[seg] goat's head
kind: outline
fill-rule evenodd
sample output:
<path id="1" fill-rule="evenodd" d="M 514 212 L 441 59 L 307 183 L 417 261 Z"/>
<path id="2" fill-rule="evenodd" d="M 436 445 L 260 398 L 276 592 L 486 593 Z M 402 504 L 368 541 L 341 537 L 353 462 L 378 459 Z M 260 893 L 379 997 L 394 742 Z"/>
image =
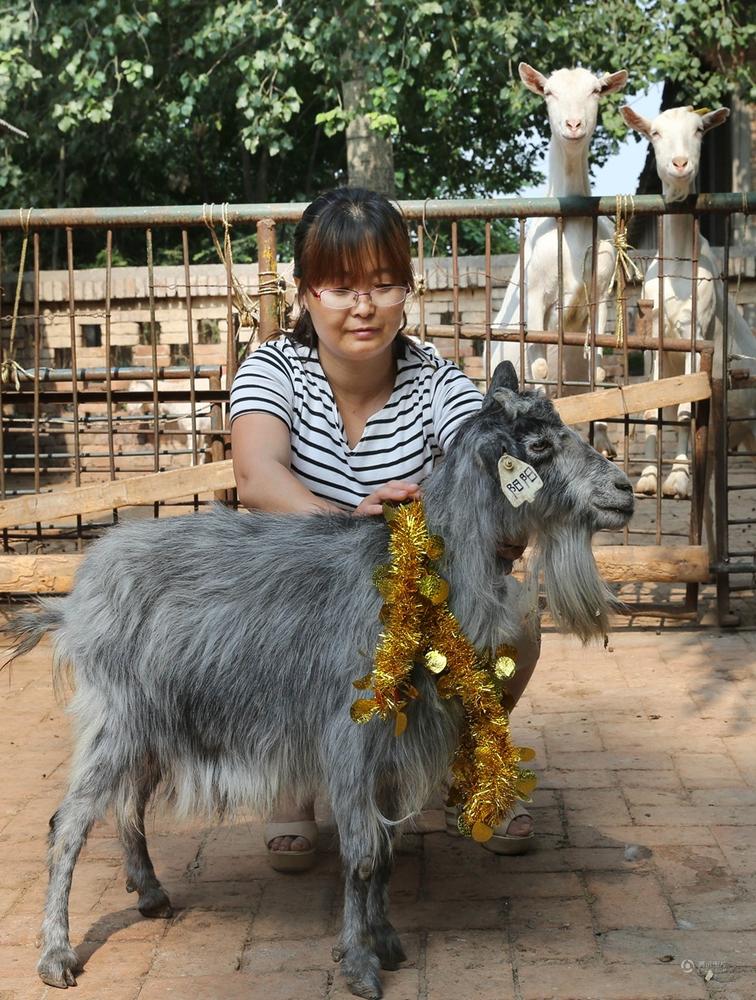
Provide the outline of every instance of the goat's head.
<path id="1" fill-rule="evenodd" d="M 699 165 L 702 140 L 704 133 L 726 121 L 729 116 L 729 109 L 722 107 L 710 112 L 698 113 L 690 106 L 667 109 L 650 121 L 627 106 L 623 106 L 620 110 L 627 125 L 647 137 L 652 143 L 655 155 L 657 172 L 662 182 L 665 196 L 670 201 L 683 200 L 692 192 Z"/>
<path id="2" fill-rule="evenodd" d="M 597 572 L 591 549 L 591 536 L 600 529 L 620 529 L 629 521 L 634 509 L 633 489 L 626 475 L 563 424 L 550 400 L 537 393 L 517 391 L 517 378 L 512 364 L 504 361 L 496 369 L 480 412 L 471 418 L 459 429 L 446 460 L 459 469 L 460 476 L 472 476 L 471 459 L 478 470 L 475 486 L 467 490 L 475 505 L 485 509 L 485 527 L 479 513 L 481 528 L 494 536 L 486 544 L 531 543 L 535 548 L 534 575 L 542 571 L 549 606 L 557 622 L 586 641 L 605 632 L 612 597 Z M 530 501 L 514 507 L 500 479 L 499 463 L 503 455 L 527 464 L 539 475 L 542 484 Z"/>
<path id="3" fill-rule="evenodd" d="M 526 87 L 545 99 L 553 138 L 564 146 L 582 148 L 589 144 L 596 126 L 599 101 L 603 95 L 621 90 L 625 85 L 628 75 L 624 70 L 598 76 L 583 68 L 557 70 L 547 78 L 523 61 L 519 66 L 519 75 Z"/>

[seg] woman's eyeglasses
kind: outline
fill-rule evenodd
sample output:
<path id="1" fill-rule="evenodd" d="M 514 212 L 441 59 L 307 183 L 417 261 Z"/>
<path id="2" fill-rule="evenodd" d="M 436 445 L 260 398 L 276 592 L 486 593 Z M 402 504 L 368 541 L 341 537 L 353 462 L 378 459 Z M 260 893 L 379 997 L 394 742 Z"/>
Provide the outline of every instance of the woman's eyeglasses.
<path id="1" fill-rule="evenodd" d="M 398 305 L 406 300 L 409 291 L 407 287 L 402 285 L 381 285 L 364 292 L 346 288 L 330 288 L 324 289 L 319 292 L 311 288 L 311 293 L 326 307 L 332 309 L 346 309 L 353 308 L 362 296 L 368 296 L 373 305 L 377 307 L 388 307 Z"/>

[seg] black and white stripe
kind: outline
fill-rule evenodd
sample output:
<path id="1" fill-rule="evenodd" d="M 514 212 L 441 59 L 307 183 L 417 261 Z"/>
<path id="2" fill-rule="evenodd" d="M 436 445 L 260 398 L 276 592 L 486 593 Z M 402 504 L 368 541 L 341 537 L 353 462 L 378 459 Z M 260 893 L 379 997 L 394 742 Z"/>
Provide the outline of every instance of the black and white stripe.
<path id="1" fill-rule="evenodd" d="M 351 510 L 376 488 L 392 479 L 422 483 L 446 449 L 460 422 L 480 408 L 482 396 L 470 380 L 453 364 L 442 359 L 431 345 L 410 341 L 405 358 L 398 359 L 394 391 L 384 407 L 369 418 L 360 441 L 350 449 L 332 390 L 318 359 L 317 350 L 299 345 L 284 336 L 265 343 L 244 361 L 238 371 L 231 390 L 231 420 L 246 412 L 266 412 L 284 421 L 291 434 L 292 472 L 317 496 Z"/>

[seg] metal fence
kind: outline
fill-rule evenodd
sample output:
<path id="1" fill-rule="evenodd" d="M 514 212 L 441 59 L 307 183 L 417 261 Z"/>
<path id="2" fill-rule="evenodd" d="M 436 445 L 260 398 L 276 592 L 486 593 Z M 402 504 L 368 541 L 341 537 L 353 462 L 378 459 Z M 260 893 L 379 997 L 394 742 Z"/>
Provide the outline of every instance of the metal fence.
<path id="1" fill-rule="evenodd" d="M 268 338 L 290 322 L 291 292 L 285 280 L 291 270 L 277 262 L 276 236 L 300 218 L 304 204 L 0 211 L 0 329 L 3 351 L 0 499 L 75 487 L 229 457 L 227 404 L 229 384 L 247 347 Z M 595 391 L 596 348 L 612 358 L 609 385 L 628 385 L 641 379 L 634 366 L 647 351 L 682 352 L 693 358 L 693 366 L 711 375 L 712 396 L 695 407 L 691 426 L 693 487 L 691 502 L 640 497 L 638 518 L 613 541 L 626 545 L 701 544 L 707 484 L 706 452 L 712 453 L 715 501 L 713 566 L 721 622 L 728 619 L 733 584 L 753 588 L 753 512 L 735 501 L 754 487 L 753 452 L 734 454 L 728 444 L 728 399 L 734 385 L 753 386 L 747 373 L 733 383 L 728 347 L 728 310 L 721 315 L 722 337 L 716 341 L 665 338 L 663 306 L 654 329 L 634 305 L 639 289 L 632 281 L 610 295 L 613 322 L 602 336 L 597 331 L 598 292 L 594 264 L 588 297 L 590 320 L 585 334 L 565 330 L 565 306 L 557 309 L 554 329 L 527 330 L 523 305 L 515 329 L 506 333 L 492 327 L 496 304 L 509 279 L 496 246 L 504 219 L 520 266 L 520 303 L 524 303 L 525 220 L 551 217 L 562 235 L 567 219 L 591 218 L 594 247 L 598 240 L 598 218 L 617 215 L 616 198 L 433 200 L 400 203 L 410 227 L 419 282 L 407 333 L 430 340 L 485 384 L 492 344 L 499 340 L 517 341 L 522 359 L 528 343 L 556 345 L 560 360 L 550 391 L 554 396 Z M 655 219 L 657 249 L 631 254 L 642 270 L 657 252 L 665 269 L 663 215 L 689 213 L 694 225 L 692 329 L 696 320 L 696 281 L 701 221 L 714 214 L 726 220 L 721 273 L 725 294 L 731 287 L 731 236 L 733 219 L 754 211 L 756 195 L 703 195 L 680 205 L 652 196 L 634 198 L 633 217 Z M 5 552 L 74 551 L 120 515 L 111 514 L 2 530 Z M 609 421 L 621 465 L 633 479 L 639 471 L 637 432 L 647 421 L 642 414 L 625 413 Z M 660 413 L 653 420 L 658 433 L 657 481 L 674 460 L 670 447 L 676 423 Z M 586 380 L 563 380 L 560 352 L 570 345 L 587 346 Z M 697 613 L 698 586 L 694 581 L 676 604 L 664 600 L 664 612 L 690 618 Z M 43 294 L 50 263 L 62 249 L 66 264 L 49 279 L 58 285 L 58 310 L 46 306 Z M 210 498 L 196 495 L 181 502 L 151 503 L 140 515 L 199 506 Z M 135 279 L 118 249 L 126 234 L 132 259 L 143 251 L 140 273 Z M 198 284 L 196 259 L 218 258 L 213 280 Z M 235 262 L 234 247 L 254 245 L 257 267 Z M 563 303 L 563 259 L 560 251 L 557 268 L 558 300 Z M 198 321 L 212 299 L 221 317 Z M 440 310 L 432 297 L 444 281 L 446 298 Z M 161 326 L 170 326 L 170 344 L 161 343 Z M 119 281 L 128 291 L 113 301 Z M 651 610 L 638 597 L 633 609 Z M 51 349 L 51 330 L 62 345 Z M 170 307 L 170 324 L 159 318 Z"/>

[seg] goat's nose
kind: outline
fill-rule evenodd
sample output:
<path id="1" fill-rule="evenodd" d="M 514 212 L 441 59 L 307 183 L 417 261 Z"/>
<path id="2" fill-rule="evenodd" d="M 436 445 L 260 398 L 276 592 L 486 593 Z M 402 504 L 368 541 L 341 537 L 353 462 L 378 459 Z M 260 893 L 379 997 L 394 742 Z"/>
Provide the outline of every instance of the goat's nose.
<path id="1" fill-rule="evenodd" d="M 614 484 L 616 489 L 625 492 L 632 494 L 633 492 L 633 488 L 629 480 L 623 475 L 621 478 L 619 477 L 616 479 Z"/>
<path id="2" fill-rule="evenodd" d="M 673 165 L 680 170 L 684 170 L 688 166 L 688 162 L 689 162 L 687 157 L 677 157 L 672 160 Z"/>
<path id="3" fill-rule="evenodd" d="M 569 130 L 575 132 L 581 129 L 583 124 L 581 119 L 566 119 L 566 125 Z"/>

